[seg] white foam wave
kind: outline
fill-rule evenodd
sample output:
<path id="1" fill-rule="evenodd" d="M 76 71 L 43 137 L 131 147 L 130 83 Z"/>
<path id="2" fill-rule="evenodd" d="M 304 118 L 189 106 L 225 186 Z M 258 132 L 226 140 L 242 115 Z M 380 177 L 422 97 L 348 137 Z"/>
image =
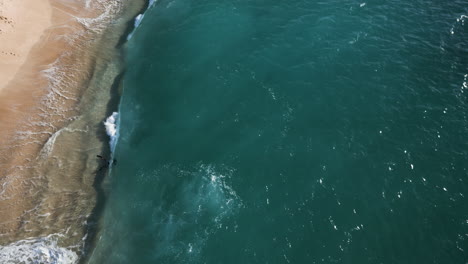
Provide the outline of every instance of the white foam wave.
<path id="1" fill-rule="evenodd" d="M 70 249 L 64 248 L 57 245 L 57 238 L 63 235 L 54 234 L 46 237 L 34 238 L 22 240 L 15 242 L 5 246 L 0 246 L 0 263 L 7 264 L 37 264 L 41 263 L 56 264 L 73 264 L 78 262 L 78 255 Z"/>
<path id="2" fill-rule="evenodd" d="M 468 83 L 467 78 L 468 80 L 468 74 L 466 74 L 465 73 L 464 78 L 462 85 L 460 89 L 461 93 L 464 93 L 464 90 L 468 89 Z"/>
<path id="3" fill-rule="evenodd" d="M 123 5 L 122 1 L 95 0 L 92 1 L 86 0 L 85 5 L 85 9 L 101 10 L 100 16 L 94 17 L 78 17 L 74 16 L 75 19 L 87 29 L 96 32 L 101 32 L 108 27 L 106 26 L 122 9 L 124 5 Z"/>
<path id="4" fill-rule="evenodd" d="M 145 12 L 136 16 L 134 22 L 134 26 L 135 28 L 139 27 L 145 15 L 146 10 Z M 151 8 L 157 1 L 158 0 L 149 0 L 148 6 L 147 10 Z M 127 40 L 130 40 L 132 37 L 134 33 L 134 31 L 127 36 Z"/>
<path id="5" fill-rule="evenodd" d="M 106 130 L 107 135 L 109 135 L 110 139 L 110 143 L 111 151 L 113 152 L 115 148 L 116 143 L 118 138 L 118 119 L 119 115 L 118 112 L 113 112 L 113 114 L 107 118 L 105 122 L 104 123 Z"/>
<path id="6" fill-rule="evenodd" d="M 39 157 L 43 158 L 47 158 L 52 152 L 55 144 L 56 139 L 64 132 L 68 132 L 72 133 L 77 132 L 87 133 L 88 132 L 87 128 L 86 130 L 78 129 L 72 129 L 65 127 L 61 129 L 52 134 L 42 148 L 40 152 Z M 45 132 L 40 132 L 43 133 Z"/>
<path id="7" fill-rule="evenodd" d="M 136 28 L 140 25 L 143 18 L 144 18 L 144 14 L 140 14 L 136 16 L 134 22 L 134 27 Z M 135 28 L 127 37 L 127 40 L 130 40 L 132 37 L 134 33 Z"/>
<path id="8" fill-rule="evenodd" d="M 53 150 L 54 145 L 57 138 L 63 131 L 63 129 L 61 129 L 56 132 L 50 137 L 49 138 L 43 147 L 39 155 L 40 157 L 44 158 L 48 157 Z"/>
<path id="9" fill-rule="evenodd" d="M 144 14 L 139 14 L 135 19 L 134 26 L 137 27 L 139 26 L 141 22 L 144 17 Z"/>
<path id="10" fill-rule="evenodd" d="M 450 30 L 450 32 L 453 36 L 455 33 L 455 27 L 460 24 L 462 26 L 466 25 L 465 24 L 465 19 L 467 19 L 468 17 L 467 15 L 462 15 L 456 19 L 456 23 L 453 25 L 452 26 Z"/>
<path id="11" fill-rule="evenodd" d="M 153 6 L 154 4 L 154 2 L 155 4 L 157 0 L 149 0 L 149 5 L 148 6 L 149 8 Z"/>

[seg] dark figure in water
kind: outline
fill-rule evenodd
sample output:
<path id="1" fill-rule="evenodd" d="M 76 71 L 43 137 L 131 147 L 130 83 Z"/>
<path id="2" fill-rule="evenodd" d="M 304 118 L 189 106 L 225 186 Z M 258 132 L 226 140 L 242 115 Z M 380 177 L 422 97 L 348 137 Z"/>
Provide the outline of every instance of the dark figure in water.
<path id="1" fill-rule="evenodd" d="M 115 166 L 117 164 L 117 160 L 115 159 L 114 159 L 111 161 L 107 160 L 107 159 L 100 155 L 97 155 L 97 159 L 98 158 L 106 162 L 106 165 L 104 165 L 98 170 L 100 171 L 104 169 L 107 169 L 111 164 Z"/>

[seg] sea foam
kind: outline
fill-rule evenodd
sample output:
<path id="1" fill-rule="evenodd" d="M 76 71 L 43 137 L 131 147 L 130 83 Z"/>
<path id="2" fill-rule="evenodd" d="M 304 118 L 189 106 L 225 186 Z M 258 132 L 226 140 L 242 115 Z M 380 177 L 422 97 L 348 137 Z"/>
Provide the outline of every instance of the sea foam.
<path id="1" fill-rule="evenodd" d="M 117 112 L 113 112 L 111 116 L 108 117 L 104 123 L 106 130 L 107 135 L 110 137 L 110 147 L 112 152 L 114 151 L 115 147 L 118 137 L 118 119 L 119 115 Z"/>
<path id="2" fill-rule="evenodd" d="M 135 18 L 134 25 L 136 27 L 138 27 L 140 24 L 143 18 L 144 18 L 144 14 L 140 14 Z"/>
<path id="3" fill-rule="evenodd" d="M 64 248 L 57 245 L 57 237 L 61 235 L 54 235 L 50 235 L 46 237 L 36 238 L 21 240 L 5 246 L 0 246 L 0 263 L 6 264 L 31 263 L 70 264 L 78 263 L 78 255 L 70 249 Z"/>
<path id="4" fill-rule="evenodd" d="M 134 28 L 138 28 L 141 23 L 144 17 L 144 13 L 140 14 L 135 17 L 134 24 Z M 148 6 L 147 10 L 153 6 L 156 2 L 158 0 L 149 0 Z M 133 35 L 134 31 L 127 36 L 127 40 L 131 39 L 131 38 Z"/>
<path id="5" fill-rule="evenodd" d="M 134 28 L 137 28 L 140 24 L 144 16 L 144 14 L 139 14 L 139 15 L 135 17 L 134 24 Z M 133 31 L 127 36 L 127 40 L 130 40 L 132 37 L 134 33 L 134 31 Z"/>

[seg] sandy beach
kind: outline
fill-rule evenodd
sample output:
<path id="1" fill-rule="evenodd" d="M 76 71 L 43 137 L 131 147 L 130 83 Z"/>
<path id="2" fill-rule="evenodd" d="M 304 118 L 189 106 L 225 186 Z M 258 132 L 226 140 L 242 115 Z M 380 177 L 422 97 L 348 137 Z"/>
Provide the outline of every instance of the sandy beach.
<path id="1" fill-rule="evenodd" d="M 82 251 L 90 228 L 89 218 L 92 214 L 97 201 L 96 191 L 97 185 L 96 177 L 103 177 L 105 170 L 95 154 L 108 155 L 107 139 L 102 122 L 116 107 L 115 98 L 118 94 L 118 77 L 123 71 L 121 55 L 122 36 L 127 32 L 133 19 L 144 6 L 145 1 L 109 0 L 77 1 L 53 0 L 47 1 L 25 0 L 0 0 L 0 135 L 0 224 L 0 246 L 5 255 L 20 254 L 7 245 L 11 243 L 31 244 L 26 239 L 47 238 L 60 246 L 73 251 Z M 0 253 L 0 260 L 9 259 Z"/>
<path id="2" fill-rule="evenodd" d="M 19 0 L 0 0 L 0 7 L 0 91 L 11 81 L 20 68 L 25 62 L 28 55 L 32 48 L 40 39 L 46 29 L 51 26 L 52 14 L 51 6 L 49 1 Z"/>
<path id="3" fill-rule="evenodd" d="M 32 71 L 19 73 L 20 68 L 25 66 L 27 59 L 34 47 L 40 44 L 41 37 L 45 34 L 45 30 L 51 26 L 52 16 L 52 7 L 49 1 L 44 1 L 22 0 L 18 1 L 8 0 L 1 0 L 0 5 L 0 103 L 0 124 L 1 142 L 3 146 L 0 154 L 2 159 L 0 179 L 3 183 L 2 187 L 2 198 L 7 193 L 12 193 L 20 189 L 19 186 L 9 179 L 13 163 L 7 162 L 11 160 L 11 154 L 6 151 L 13 149 L 11 145 L 15 140 L 11 137 L 16 133 L 15 129 L 22 117 L 21 112 L 27 109 L 32 103 L 32 99 L 21 95 L 28 91 L 28 87 L 16 85 L 8 85 L 18 74 L 22 79 L 26 75 L 30 76 L 35 75 L 38 81 L 42 81 Z M 21 216 L 22 205 L 14 205 L 14 199 L 4 199 L 0 200 L 2 214 L 0 218 L 2 228 L 1 233 L 2 236 L 18 228 L 18 222 L 14 220 Z M 8 188 L 9 183 L 14 185 L 14 190 Z"/>

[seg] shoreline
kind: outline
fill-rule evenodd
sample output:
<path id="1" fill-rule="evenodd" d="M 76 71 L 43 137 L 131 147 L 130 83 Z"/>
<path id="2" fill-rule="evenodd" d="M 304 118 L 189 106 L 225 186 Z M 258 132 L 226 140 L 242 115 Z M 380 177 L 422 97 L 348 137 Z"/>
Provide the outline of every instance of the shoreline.
<path id="1" fill-rule="evenodd" d="M 87 263 L 92 258 L 94 250 L 99 240 L 98 235 L 101 229 L 100 223 L 106 202 L 106 197 L 109 193 L 108 184 L 105 177 L 109 175 L 110 169 L 102 172 L 97 172 L 93 185 L 96 191 L 97 196 L 96 203 L 88 219 L 92 223 L 87 230 L 88 237 L 87 235 L 85 242 L 85 246 L 83 250 L 83 254 L 80 259 L 79 263 Z M 125 57 L 125 44 L 129 41 L 139 24 L 135 21 L 141 16 L 153 5 L 154 0 L 144 0 L 144 4 L 140 9 L 127 24 L 125 32 L 121 36 L 118 42 L 117 47 L 121 54 L 120 55 L 122 59 Z M 123 90 L 123 83 L 126 70 L 125 66 L 120 73 L 115 78 L 110 90 L 111 94 L 110 100 L 108 101 L 106 113 L 106 118 L 112 115 L 116 112 L 120 115 L 119 107 L 121 95 Z M 105 135 L 106 146 L 102 150 L 102 154 L 107 157 L 113 158 L 113 154 L 111 149 L 110 140 L 105 127 L 103 125 L 101 135 Z M 116 145 L 118 142 L 118 137 L 115 143 Z"/>
<path id="2" fill-rule="evenodd" d="M 34 45 L 13 79 L 0 92 L 0 102 L 1 108 L 0 123 L 8 125 L 0 127 L 0 133 L 8 135 L 1 140 L 0 155 L 0 247 L 4 249 L 11 243 L 27 239 L 48 237 L 58 233 L 55 243 L 61 247 L 72 250 L 82 257 L 94 242 L 94 234 L 97 228 L 99 205 L 104 198 L 100 185 L 106 173 L 99 169 L 101 165 L 95 155 L 109 152 L 108 139 L 101 122 L 118 106 L 120 80 L 123 74 L 122 49 L 124 39 L 133 27 L 133 19 L 148 1 L 112 1 L 112 7 L 109 0 L 97 0 L 80 5 L 57 0 L 49 0 L 53 11 L 50 25 L 43 33 L 39 42 Z"/>

